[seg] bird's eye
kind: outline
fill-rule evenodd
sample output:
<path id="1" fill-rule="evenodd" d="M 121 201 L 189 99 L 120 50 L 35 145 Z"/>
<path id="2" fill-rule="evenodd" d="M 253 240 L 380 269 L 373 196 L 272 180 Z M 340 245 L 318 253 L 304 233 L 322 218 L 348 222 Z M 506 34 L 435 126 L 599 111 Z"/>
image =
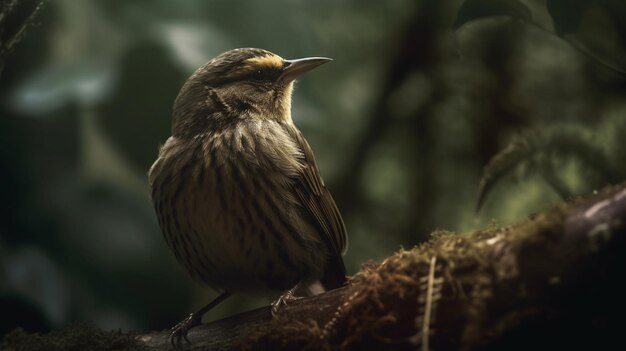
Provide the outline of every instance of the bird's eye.
<path id="1" fill-rule="evenodd" d="M 257 81 L 261 81 L 265 80 L 265 76 L 262 70 L 256 70 L 253 75 L 253 79 Z"/>
<path id="2" fill-rule="evenodd" d="M 250 81 L 254 81 L 260 83 L 270 83 L 274 81 L 278 77 L 279 71 L 274 70 L 270 69 L 258 69 L 249 73 L 245 78 Z"/>

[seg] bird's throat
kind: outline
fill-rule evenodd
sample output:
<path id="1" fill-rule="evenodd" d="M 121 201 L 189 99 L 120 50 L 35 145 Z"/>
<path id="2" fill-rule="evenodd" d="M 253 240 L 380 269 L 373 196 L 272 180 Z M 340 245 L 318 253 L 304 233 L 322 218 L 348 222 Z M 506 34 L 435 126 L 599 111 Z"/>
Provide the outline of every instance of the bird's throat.
<path id="1" fill-rule="evenodd" d="M 281 116 L 280 117 L 282 121 L 292 123 L 291 109 L 292 95 L 293 90 L 294 86 L 294 82 L 289 82 L 284 88 L 279 107 Z"/>

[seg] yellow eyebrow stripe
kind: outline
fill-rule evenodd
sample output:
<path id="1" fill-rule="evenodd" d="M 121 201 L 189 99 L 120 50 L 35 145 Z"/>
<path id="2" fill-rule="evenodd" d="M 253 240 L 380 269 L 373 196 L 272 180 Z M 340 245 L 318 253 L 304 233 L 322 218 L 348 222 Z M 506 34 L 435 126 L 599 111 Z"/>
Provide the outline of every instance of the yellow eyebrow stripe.
<path id="1" fill-rule="evenodd" d="M 254 67 L 275 68 L 280 70 L 283 66 L 283 59 L 276 55 L 269 55 L 265 56 L 254 57 L 246 60 L 245 61 L 249 66 Z"/>

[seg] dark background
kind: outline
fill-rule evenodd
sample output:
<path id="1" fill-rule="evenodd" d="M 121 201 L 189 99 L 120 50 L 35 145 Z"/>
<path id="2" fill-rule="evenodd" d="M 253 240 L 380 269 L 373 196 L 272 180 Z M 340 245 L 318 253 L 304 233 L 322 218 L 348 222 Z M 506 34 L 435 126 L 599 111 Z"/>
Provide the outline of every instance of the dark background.
<path id="1" fill-rule="evenodd" d="M 621 1 L 462 0 L 320 1 L 159 1 L 59 0 L 48 3 L 23 41 L 5 58 L 0 84 L 0 335 L 18 325 L 30 331 L 43 331 L 75 321 L 92 320 L 99 327 L 114 329 L 164 329 L 212 299 L 216 293 L 193 282 L 175 261 L 162 238 L 149 198 L 146 173 L 169 133 L 171 106 L 180 86 L 197 67 L 223 51 L 238 47 L 262 47 L 287 58 L 324 55 L 335 60 L 302 78 L 294 94 L 293 117 L 315 151 L 321 172 L 345 217 L 351 244 L 345 260 L 351 274 L 368 260 L 381 260 L 396 250 L 423 242 L 435 228 L 465 232 L 488 225 L 509 225 L 571 196 L 587 195 L 608 184 L 626 179 L 624 149 L 626 134 L 626 8 Z M 267 304 L 267 299 L 237 296 L 208 314 L 210 320 Z M 35 1 L 24 1 L 12 12 L 2 36 L 5 42 L 34 7 Z M 488 190 L 480 216 L 474 214 L 484 167 L 500 152 L 487 170 L 482 189 Z"/>

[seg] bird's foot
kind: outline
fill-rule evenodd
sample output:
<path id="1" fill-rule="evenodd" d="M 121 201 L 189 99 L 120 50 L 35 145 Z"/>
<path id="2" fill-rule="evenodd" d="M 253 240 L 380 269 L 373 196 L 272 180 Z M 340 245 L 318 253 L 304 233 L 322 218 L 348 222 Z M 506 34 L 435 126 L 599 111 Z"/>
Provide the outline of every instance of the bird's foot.
<path id="1" fill-rule="evenodd" d="M 184 339 L 187 343 L 191 344 L 187 336 L 189 330 L 196 326 L 201 324 L 201 316 L 196 313 L 191 313 L 188 317 L 180 322 L 170 329 L 170 340 L 175 349 L 176 348 L 181 339 Z"/>
<path id="2" fill-rule="evenodd" d="M 276 316 L 283 311 L 286 306 L 288 302 L 300 299 L 301 298 L 294 295 L 296 288 L 288 290 L 279 297 L 278 299 L 271 303 L 271 310 L 272 316 Z"/>

